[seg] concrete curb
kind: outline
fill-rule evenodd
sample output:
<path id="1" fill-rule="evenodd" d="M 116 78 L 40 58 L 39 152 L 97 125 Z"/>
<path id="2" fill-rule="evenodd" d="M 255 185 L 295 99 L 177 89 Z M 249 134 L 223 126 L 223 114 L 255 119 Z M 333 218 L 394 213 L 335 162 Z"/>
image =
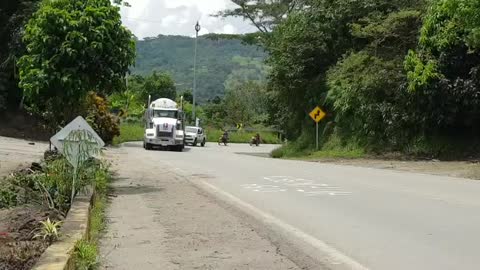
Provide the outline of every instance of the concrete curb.
<path id="1" fill-rule="evenodd" d="M 77 195 L 77 196 L 60 230 L 61 235 L 59 240 L 48 247 L 32 269 L 35 270 L 71 270 L 75 269 L 74 253 L 75 244 L 80 240 L 89 238 L 89 222 L 91 206 L 94 200 L 94 193 L 90 188 L 85 194 Z"/>
<path id="2" fill-rule="evenodd" d="M 121 147 L 142 147 L 142 141 L 128 141 L 130 142 L 125 142 L 118 145 Z"/>

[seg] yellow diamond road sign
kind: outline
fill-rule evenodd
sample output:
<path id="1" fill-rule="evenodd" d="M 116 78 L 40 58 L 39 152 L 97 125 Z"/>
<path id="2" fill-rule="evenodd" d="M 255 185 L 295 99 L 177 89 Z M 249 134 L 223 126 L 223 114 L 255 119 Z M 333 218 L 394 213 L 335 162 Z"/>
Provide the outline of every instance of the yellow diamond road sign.
<path id="1" fill-rule="evenodd" d="M 319 122 L 326 116 L 326 114 L 321 108 L 317 106 L 316 108 L 309 113 L 310 117 L 316 122 L 318 123 Z"/>

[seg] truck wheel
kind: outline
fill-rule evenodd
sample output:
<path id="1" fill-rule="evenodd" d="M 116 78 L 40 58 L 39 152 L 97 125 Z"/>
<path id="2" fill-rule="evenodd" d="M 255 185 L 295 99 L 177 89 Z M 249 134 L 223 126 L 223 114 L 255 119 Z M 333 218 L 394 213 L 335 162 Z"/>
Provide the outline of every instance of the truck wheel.
<path id="1" fill-rule="evenodd" d="M 197 146 L 197 139 L 196 137 L 192 145 L 193 146 Z"/>
<path id="2" fill-rule="evenodd" d="M 152 149 L 152 145 L 148 143 L 145 143 L 145 149 L 147 150 L 151 150 Z"/>
<path id="3" fill-rule="evenodd" d="M 201 147 L 204 147 L 206 143 L 206 141 L 204 138 L 203 141 L 201 143 Z"/>
<path id="4" fill-rule="evenodd" d="M 176 147 L 176 151 L 178 152 L 182 152 L 184 148 L 184 145 L 179 145 Z"/>

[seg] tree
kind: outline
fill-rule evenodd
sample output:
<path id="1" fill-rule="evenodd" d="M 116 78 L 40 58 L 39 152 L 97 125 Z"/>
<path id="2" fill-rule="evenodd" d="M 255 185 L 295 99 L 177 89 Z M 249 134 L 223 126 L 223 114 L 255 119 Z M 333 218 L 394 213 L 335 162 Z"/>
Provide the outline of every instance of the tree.
<path id="1" fill-rule="evenodd" d="M 418 113 L 422 120 L 420 123 L 429 135 L 443 135 L 454 136 L 465 135 L 474 137 L 480 135 L 480 131 L 477 124 L 480 119 L 480 97 L 479 93 L 480 85 L 480 16 L 480 2 L 475 0 L 440 0 L 431 2 L 422 27 L 418 48 L 411 50 L 405 60 L 405 67 L 407 74 L 410 94 L 416 98 L 416 107 L 421 108 Z"/>
<path id="2" fill-rule="evenodd" d="M 144 100 L 148 100 L 148 96 L 151 95 L 152 101 L 159 98 L 167 98 L 175 100 L 176 96 L 176 89 L 175 84 L 171 76 L 167 73 L 154 71 L 150 76 L 146 77 L 143 88 L 142 99 Z"/>
<path id="3" fill-rule="evenodd" d="M 226 10 L 218 13 L 217 16 L 228 17 L 240 17 L 251 22 L 260 32 L 265 34 L 271 32 L 275 26 L 280 23 L 292 12 L 302 9 L 307 1 L 303 0 L 275 0 L 271 1 L 263 0 L 230 0 L 238 6 L 233 9 Z"/>
<path id="4" fill-rule="evenodd" d="M 276 111 L 282 111 L 281 115 L 277 118 L 289 137 L 298 137 L 302 131 L 302 127 L 307 128 L 311 126 L 311 121 L 307 119 L 309 110 L 318 105 L 325 105 L 331 117 L 334 109 L 329 107 L 330 103 L 324 103 L 329 90 L 326 80 L 326 72 L 351 51 L 372 50 L 374 55 L 376 45 L 378 56 L 382 54 L 394 57 L 399 53 L 403 58 L 401 46 L 407 46 L 406 50 L 411 41 L 395 38 L 413 25 L 409 20 L 389 18 L 389 14 L 418 5 L 418 1 L 404 0 L 387 1 L 383 0 L 374 0 L 358 1 L 342 0 L 324 1 L 317 0 L 309 2 L 302 10 L 291 14 L 273 30 L 266 46 L 269 55 L 267 62 L 271 68 L 269 76 L 269 87 L 274 93 L 276 101 Z M 389 36 L 390 32 L 395 29 L 402 29 L 395 33 Z M 407 14 L 401 14 L 408 18 Z"/>
<path id="5" fill-rule="evenodd" d="M 6 0 L 0 2 L 0 39 L 2 42 L 2 46 L 0 46 L 0 111 L 3 109 L 13 109 L 18 107 L 22 96 L 21 91 L 18 87 L 18 79 L 17 75 L 16 61 L 23 53 L 25 49 L 21 39 L 21 35 L 25 24 L 33 12 L 37 9 L 39 0 L 25 0 L 21 1 L 15 0 Z"/>
<path id="6" fill-rule="evenodd" d="M 191 103 L 189 104 L 193 104 L 193 95 L 191 90 L 187 90 L 185 91 L 180 95 L 183 96 L 184 100 L 185 101 Z"/>
<path id="7" fill-rule="evenodd" d="M 262 124 L 266 121 L 267 115 L 267 98 L 265 84 L 259 81 L 244 81 L 246 82 L 230 84 L 233 86 L 228 89 L 223 103 L 226 113 L 225 118 L 225 122 L 231 125 L 235 125 L 241 123 L 247 126 L 255 124 Z"/>
<path id="8" fill-rule="evenodd" d="M 28 23 L 26 27 L 24 38 L 27 48 L 27 52 L 18 62 L 20 73 L 20 85 L 23 89 L 30 108 L 34 113 L 42 115 L 52 129 L 70 120 L 77 114 L 81 113 L 88 92 L 93 91 L 106 94 L 112 93 L 122 88 L 124 84 L 124 76 L 135 57 L 135 46 L 131 32 L 122 26 L 118 7 L 113 6 L 109 0 L 89 0 L 85 1 L 65 0 L 45 1 Z"/>
<path id="9" fill-rule="evenodd" d="M 265 42 L 272 30 L 292 13 L 296 11 L 301 11 L 310 0 L 233 0 L 230 1 L 238 6 L 235 8 L 222 11 L 215 15 L 221 17 L 239 17 L 251 22 L 258 30 L 259 32 L 242 36 L 240 36 L 246 43 L 253 44 L 259 43 L 261 44 Z"/>

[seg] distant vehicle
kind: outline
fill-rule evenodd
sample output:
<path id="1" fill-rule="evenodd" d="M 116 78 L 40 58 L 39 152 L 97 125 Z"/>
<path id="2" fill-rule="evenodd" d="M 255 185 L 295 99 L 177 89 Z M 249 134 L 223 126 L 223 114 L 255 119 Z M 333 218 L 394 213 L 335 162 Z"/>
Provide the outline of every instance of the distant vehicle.
<path id="1" fill-rule="evenodd" d="M 176 150 L 181 152 L 184 148 L 185 142 L 183 120 L 184 119 L 182 110 L 178 108 L 177 103 L 172 100 L 165 98 L 158 99 L 150 103 L 150 97 L 149 99 L 149 107 L 145 113 L 145 123 L 144 146 L 145 149 L 149 150 L 153 148 L 153 146 L 158 146 Z"/>
<path id="2" fill-rule="evenodd" d="M 203 147 L 205 146 L 207 138 L 204 129 L 200 127 L 188 126 L 185 129 L 185 140 L 186 144 L 189 144 L 193 146 L 197 146 L 197 144 L 199 144 Z"/>

